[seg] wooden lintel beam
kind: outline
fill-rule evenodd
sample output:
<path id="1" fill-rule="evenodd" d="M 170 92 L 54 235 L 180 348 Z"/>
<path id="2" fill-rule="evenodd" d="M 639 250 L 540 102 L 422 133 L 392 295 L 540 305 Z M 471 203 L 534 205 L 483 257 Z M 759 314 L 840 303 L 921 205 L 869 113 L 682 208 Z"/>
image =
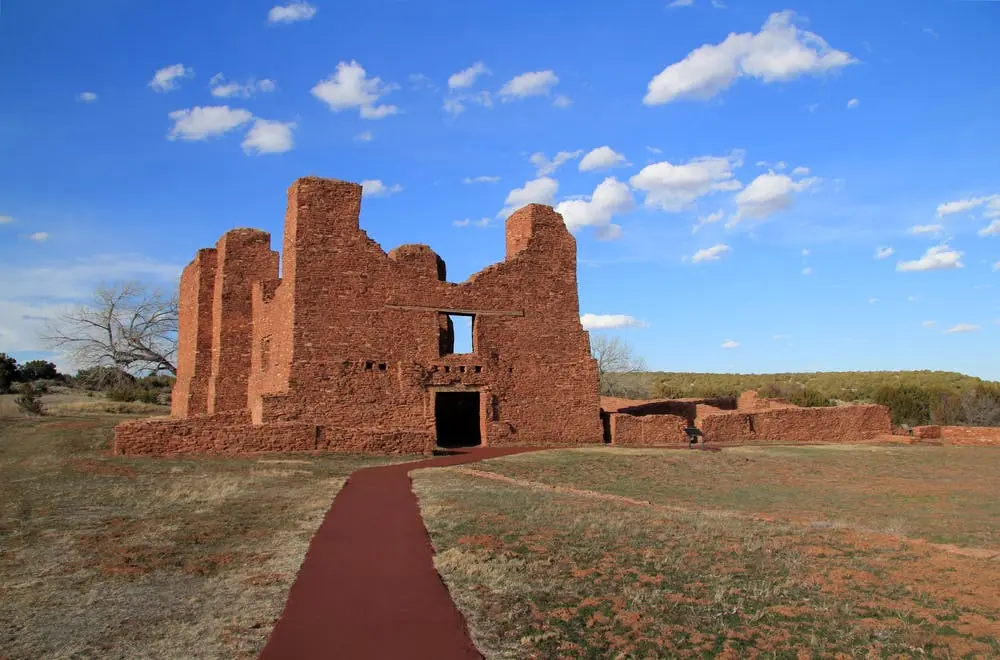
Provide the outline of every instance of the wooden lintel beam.
<path id="1" fill-rule="evenodd" d="M 488 310 L 466 309 L 454 309 L 424 306 L 400 305 L 386 304 L 384 308 L 408 311 L 416 311 L 435 312 L 455 315 L 476 316 L 493 316 L 524 317 L 524 310 Z"/>

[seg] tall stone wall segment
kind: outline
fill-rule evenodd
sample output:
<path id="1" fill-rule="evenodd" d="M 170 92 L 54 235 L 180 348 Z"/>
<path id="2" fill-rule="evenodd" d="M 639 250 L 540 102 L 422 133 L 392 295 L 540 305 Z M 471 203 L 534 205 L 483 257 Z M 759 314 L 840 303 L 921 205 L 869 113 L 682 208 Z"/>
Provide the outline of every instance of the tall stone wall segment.
<path id="1" fill-rule="evenodd" d="M 439 393 L 478 392 L 481 440 L 486 445 L 600 443 L 602 439 L 596 363 L 590 355 L 588 334 L 580 325 L 576 270 L 576 243 L 559 214 L 549 207 L 531 204 L 512 214 L 506 224 L 506 258 L 460 283 L 447 282 L 445 262 L 426 245 L 403 245 L 387 253 L 360 228 L 361 185 L 310 177 L 297 180 L 289 190 L 279 279 L 279 254 L 270 250 L 270 235 L 253 229 L 229 230 L 213 249 L 202 250 L 182 274 L 178 374 L 171 420 L 126 423 L 116 428 L 116 450 L 123 453 L 238 453 L 244 451 L 310 450 L 392 452 L 430 451 L 435 445 L 435 402 Z M 473 353 L 448 353 L 450 314 L 472 316 Z"/>

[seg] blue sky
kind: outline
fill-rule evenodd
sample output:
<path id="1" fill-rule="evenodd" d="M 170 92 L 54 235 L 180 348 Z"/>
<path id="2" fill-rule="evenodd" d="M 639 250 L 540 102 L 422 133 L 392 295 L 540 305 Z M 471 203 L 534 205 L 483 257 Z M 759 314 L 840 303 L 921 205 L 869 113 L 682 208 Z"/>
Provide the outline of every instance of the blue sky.
<path id="1" fill-rule="evenodd" d="M 172 287 L 183 264 L 233 226 L 267 229 L 279 247 L 287 186 L 309 174 L 367 183 L 361 224 L 385 249 L 412 242 L 428 243 L 447 261 L 450 281 L 458 281 L 503 257 L 503 210 L 532 200 L 557 205 L 578 238 L 581 310 L 588 326 L 621 333 L 654 369 L 677 371 L 943 369 L 1000 380 L 1000 40 L 1000 1 L 711 2 L 419 1 L 316 2 L 67 0 L 39 3 L 7 0 L 0 18 L 0 347 L 24 360 L 46 355 L 36 335 L 45 318 L 86 297 L 97 282 L 136 279 Z"/>

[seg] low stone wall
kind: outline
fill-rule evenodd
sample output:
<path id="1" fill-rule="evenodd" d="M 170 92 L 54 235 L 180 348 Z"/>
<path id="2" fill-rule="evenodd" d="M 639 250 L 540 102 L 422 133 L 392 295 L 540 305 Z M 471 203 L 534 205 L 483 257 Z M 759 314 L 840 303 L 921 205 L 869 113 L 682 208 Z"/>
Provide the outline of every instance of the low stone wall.
<path id="1" fill-rule="evenodd" d="M 740 411 L 719 413 L 706 416 L 700 423 L 706 443 L 808 442 L 853 442 L 873 439 L 877 436 L 892 433 L 891 418 L 888 408 L 876 405 L 852 405 L 848 406 L 803 408 L 793 407 L 747 412 Z"/>
<path id="2" fill-rule="evenodd" d="M 618 446 L 649 446 L 687 444 L 688 438 L 684 431 L 688 424 L 687 420 L 683 416 L 665 414 L 659 415 L 634 416 L 629 414 L 619 413 L 610 413 L 610 428 L 611 444 Z"/>
<path id="3" fill-rule="evenodd" d="M 114 453 L 125 455 L 168 455 L 187 454 L 232 455 L 248 453 L 314 451 L 393 454 L 430 453 L 435 445 L 433 433 L 418 431 L 387 431 L 375 429 L 341 429 L 294 422 L 255 425 L 247 423 L 232 424 L 220 423 L 213 417 L 139 420 L 122 423 L 115 427 Z"/>
<path id="4" fill-rule="evenodd" d="M 940 436 L 947 444 L 960 445 L 993 445 L 1000 446 L 1000 427 L 973 427 L 951 426 L 944 426 L 940 428 Z"/>

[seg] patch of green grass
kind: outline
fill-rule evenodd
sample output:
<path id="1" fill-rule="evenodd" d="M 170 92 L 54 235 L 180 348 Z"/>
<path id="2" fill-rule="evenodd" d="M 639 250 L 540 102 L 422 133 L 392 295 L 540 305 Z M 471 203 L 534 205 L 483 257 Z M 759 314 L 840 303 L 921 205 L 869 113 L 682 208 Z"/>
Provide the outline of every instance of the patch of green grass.
<path id="1" fill-rule="evenodd" d="M 720 453 L 676 450 L 602 448 L 561 450 L 522 454 L 479 462 L 474 468 L 517 478 L 647 500 L 661 504 L 735 511 L 777 518 L 874 530 L 972 547 L 1000 548 L 1000 450 L 992 447 L 819 445 L 815 446 L 730 448 Z"/>
<path id="2" fill-rule="evenodd" d="M 103 415 L 71 418 L 48 417 L 32 421 L 0 422 L 0 622 L 0 657 L 253 657 L 259 652 L 281 610 L 311 537 L 340 487 L 355 469 L 396 459 L 343 455 L 312 456 L 288 455 L 230 458 L 191 457 L 178 459 L 120 457 L 109 454 L 113 426 L 128 417 Z"/>
<path id="3" fill-rule="evenodd" d="M 688 512 L 626 504 L 500 482 L 447 469 L 414 472 L 414 485 L 436 552 L 436 565 L 468 622 L 478 647 L 490 658 L 565 657 L 680 657 L 724 654 L 730 657 L 833 657 L 992 654 L 998 633 L 1000 568 L 993 563 L 937 552 L 886 537 L 877 544 L 854 532 L 737 518 L 709 510 Z"/>

